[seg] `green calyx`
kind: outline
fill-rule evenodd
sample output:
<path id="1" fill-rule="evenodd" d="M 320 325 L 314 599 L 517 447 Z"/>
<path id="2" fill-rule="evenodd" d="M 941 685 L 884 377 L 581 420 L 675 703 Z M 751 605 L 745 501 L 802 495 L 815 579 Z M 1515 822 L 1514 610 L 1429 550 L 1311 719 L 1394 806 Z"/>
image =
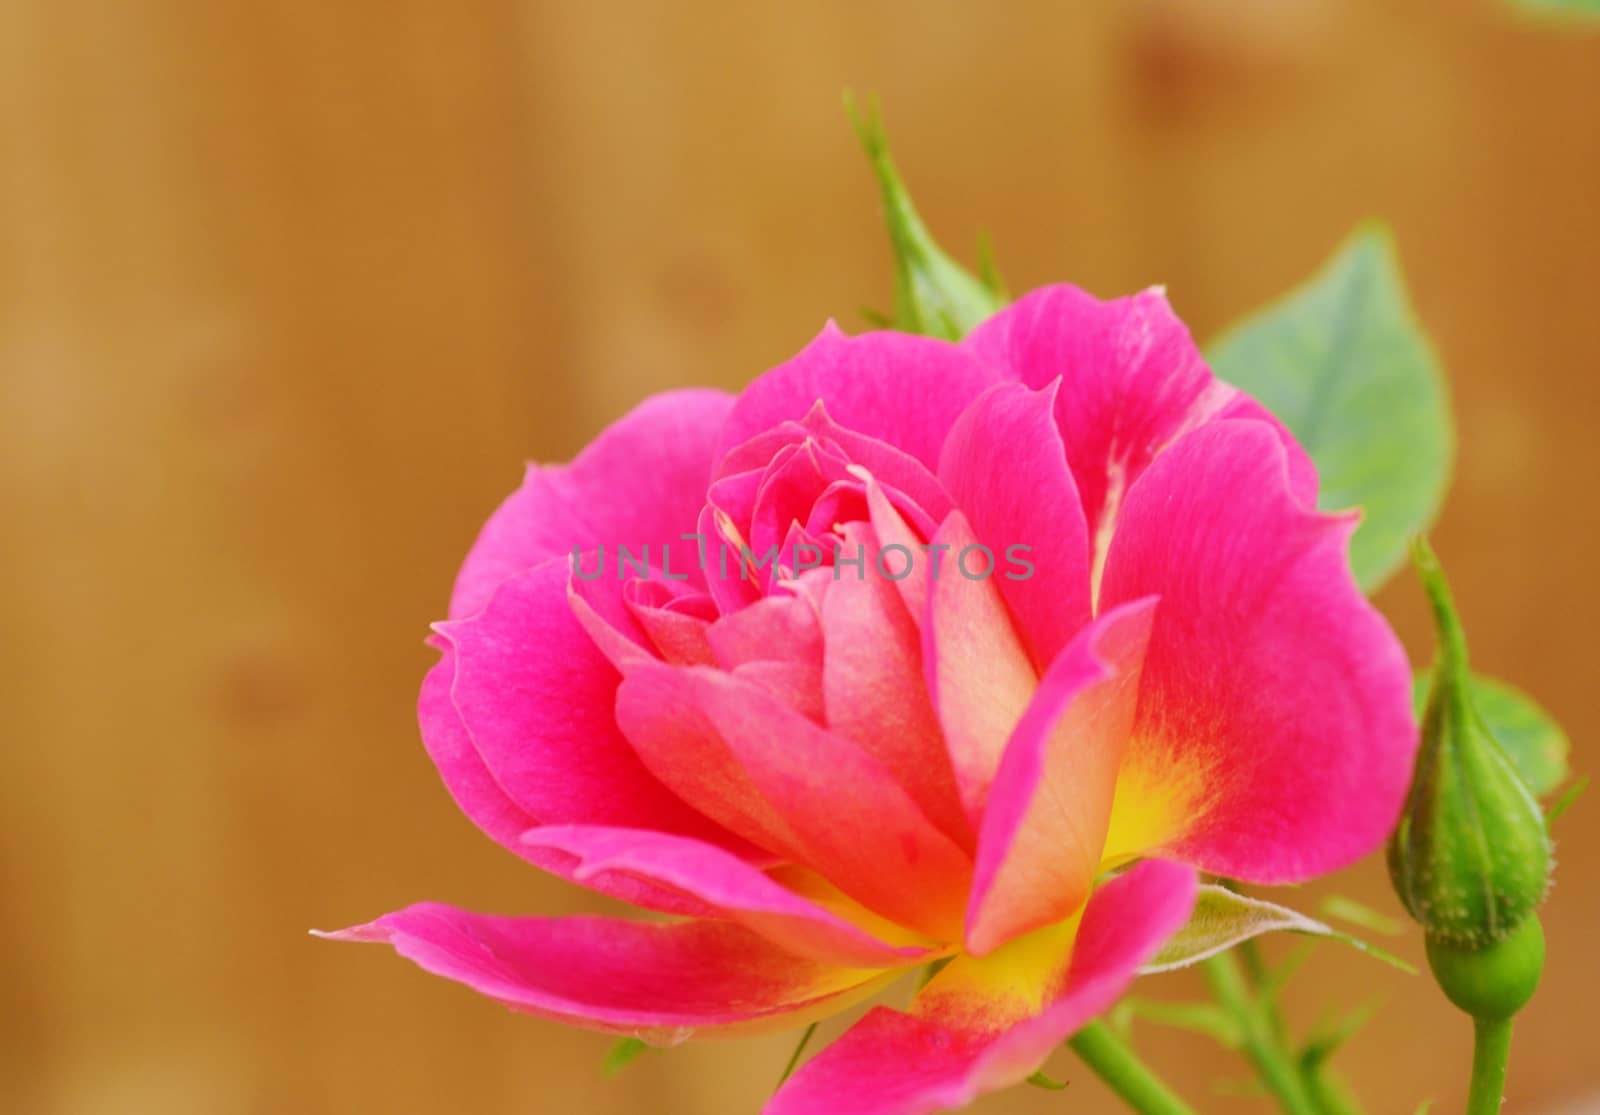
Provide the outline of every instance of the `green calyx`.
<path id="1" fill-rule="evenodd" d="M 1390 874 L 1399 898 L 1427 935 L 1430 957 L 1492 951 L 1497 944 L 1511 942 L 1547 894 L 1551 854 L 1545 818 L 1521 776 L 1474 706 L 1464 636 L 1443 573 L 1427 541 L 1419 539 L 1412 555 L 1434 609 L 1439 647 L 1432 690 L 1423 718 L 1420 747 L 1404 814 L 1387 850 Z"/>

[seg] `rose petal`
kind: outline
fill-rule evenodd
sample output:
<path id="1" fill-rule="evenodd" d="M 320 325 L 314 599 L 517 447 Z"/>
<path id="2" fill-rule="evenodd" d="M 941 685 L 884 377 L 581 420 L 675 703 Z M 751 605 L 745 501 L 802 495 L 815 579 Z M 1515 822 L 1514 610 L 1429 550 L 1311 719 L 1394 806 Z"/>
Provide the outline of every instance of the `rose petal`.
<path id="1" fill-rule="evenodd" d="M 1270 424 L 1296 461 L 1296 477 L 1310 484 L 1308 502 L 1315 496 L 1315 471 L 1291 435 L 1265 411 L 1232 386 L 1215 379 L 1161 290 L 1153 289 L 1131 297 L 1102 301 L 1070 285 L 1055 285 L 1032 292 L 976 328 L 962 344 L 978 356 L 1038 389 L 1061 379 L 1055 412 L 1081 499 L 1096 570 L 1103 561 L 1123 497 L 1161 451 L 1188 430 L 1231 415 L 1256 417 Z"/>
<path id="2" fill-rule="evenodd" d="M 649 768 L 686 799 L 734 831 L 788 859 L 808 865 L 857 901 L 890 919 L 943 941 L 957 937 L 972 865 L 965 854 L 933 825 L 888 771 L 859 746 L 819 727 L 760 687 L 715 670 L 648 664 L 631 670 L 618 695 L 618 720 Z"/>
<path id="3" fill-rule="evenodd" d="M 473 618 L 440 624 L 437 629 L 454 651 L 455 672 L 451 692 L 455 718 L 431 704 L 421 724 L 425 736 L 454 730 L 458 719 L 490 773 L 512 803 L 539 823 L 601 823 L 695 835 L 725 844 L 730 836 L 696 813 L 651 776 L 616 727 L 613 711 L 619 677 L 574 615 L 567 596 L 569 566 L 566 558 L 556 558 L 503 582 L 487 606 Z"/>
<path id="4" fill-rule="evenodd" d="M 1355 518 L 1313 513 L 1292 492 L 1286 454 L 1271 430 L 1256 421 L 1226 421 L 1192 432 L 1161 456 L 1128 495 L 1107 564 L 1102 603 L 1108 607 L 1149 595 L 1161 596 L 1144 669 L 1138 718 L 1119 788 L 1107 855 L 1136 855 L 1158 850 L 1208 871 L 1260 883 L 1291 883 L 1342 867 L 1381 845 L 1396 819 L 1407 786 L 1416 743 L 1406 657 L 1390 628 L 1356 586 L 1346 554 Z"/>
<path id="5" fill-rule="evenodd" d="M 823 648 L 820 617 L 811 597 L 807 595 L 780 594 L 764 598 L 713 623 L 706 633 L 719 665 L 728 670 L 752 661 L 795 661 L 821 668 Z"/>
<path id="6" fill-rule="evenodd" d="M 981 540 L 991 547 L 1000 565 L 993 577 L 1037 668 L 1042 671 L 1090 618 L 1090 552 L 1084 514 L 1053 413 L 1056 385 L 1037 392 L 1016 384 L 993 387 L 978 398 L 955 424 L 944 446 L 939 475 Z M 1032 570 L 1025 570 L 1006 559 L 1019 545 Z"/>
<path id="7" fill-rule="evenodd" d="M 765 1108 L 765 1115 L 917 1115 L 963 1107 L 981 1095 L 1017 1084 L 1039 1069 L 1057 1045 L 1114 1002 L 1147 959 L 1187 920 L 1195 898 L 1194 872 L 1174 864 L 1150 860 L 1106 884 L 1091 898 L 1075 937 L 1065 983 L 1038 1015 L 998 1030 L 957 1024 L 952 1017 L 875 1008 L 840 1038 L 802 1067 Z M 981 1015 L 981 998 L 963 1016 Z M 934 982 L 961 963 L 955 961 Z M 1006 987 L 992 989 L 1004 999 Z"/>
<path id="8" fill-rule="evenodd" d="M 822 617 L 824 639 L 823 691 L 828 727 L 864 748 L 882 763 L 940 829 L 969 852 L 975 840 L 957 789 L 954 772 L 924 679 L 919 633 L 892 581 L 883 575 L 877 542 L 868 524 L 857 523 L 846 526 L 844 546 L 862 558 L 862 567 L 835 565 L 836 576 L 824 599 Z"/>
<path id="9" fill-rule="evenodd" d="M 589 826 L 547 826 L 526 832 L 522 838 L 527 845 L 567 855 L 574 860 L 570 877 L 581 883 L 609 876 L 645 882 L 683 893 L 799 956 L 841 966 L 886 968 L 911 964 L 928 956 L 927 946 L 891 945 L 788 889 L 743 859 L 696 840 L 643 831 Z"/>
<path id="10" fill-rule="evenodd" d="M 966 943 L 969 951 L 979 956 L 1023 933 L 1067 918 L 1081 906 L 1099 872 L 1116 783 L 1138 703 L 1140 671 L 1156 601 L 1147 598 L 1105 613 L 1068 645 L 1052 664 L 1006 748 L 983 819 L 973 891 L 969 904 Z"/>
<path id="11" fill-rule="evenodd" d="M 574 547 L 623 544 L 656 548 L 667 542 L 689 554 L 693 543 L 680 541 L 680 534 L 693 531 L 704 499 L 719 431 L 735 400 L 721 391 L 694 389 L 656 394 L 606 429 L 568 465 L 529 466 L 523 484 L 487 520 L 458 574 L 449 610 L 452 620 L 472 615 L 487 604 L 497 586 L 510 576 L 556 556 L 570 556 Z"/>
<path id="12" fill-rule="evenodd" d="M 699 1029 L 738 1034 L 792 1026 L 835 1012 L 893 977 L 873 969 L 842 968 L 796 957 L 742 926 L 727 922 L 695 921 L 656 925 L 602 917 L 502 917 L 469 912 L 438 903 L 419 903 L 357 927 L 319 935 L 336 940 L 385 943 L 430 973 L 451 979 L 517 1010 L 603 1032 L 636 1035 L 657 1044 L 675 1044 Z"/>
<path id="13" fill-rule="evenodd" d="M 723 428 L 720 452 L 726 452 L 783 421 L 803 419 L 819 400 L 825 400 L 828 412 L 839 425 L 893 447 L 935 469 L 942 444 L 956 417 L 983 389 L 1001 380 L 1003 375 L 948 342 L 882 330 L 849 338 L 830 323 L 800 354 L 760 376 L 740 396 Z"/>
<path id="14" fill-rule="evenodd" d="M 979 826 L 989 790 L 1006 744 L 1030 700 L 1038 682 L 1026 652 L 1016 634 L 993 576 L 975 580 L 984 559 L 981 553 L 973 553 L 964 573 L 961 556 L 980 545 L 963 514 L 957 510 L 942 524 L 931 544 L 927 612 L 922 634 L 924 665 L 929 689 L 942 727 L 962 799 L 975 830 Z"/>
<path id="15" fill-rule="evenodd" d="M 824 400 L 818 399 L 804 418 L 798 421 L 786 421 L 730 451 L 720 464 L 717 473 L 718 478 L 744 470 L 764 469 L 784 446 L 814 438 L 851 462 L 879 476 L 885 484 L 902 492 L 926 515 L 937 523 L 952 509 L 949 497 L 931 471 L 919 461 L 889 443 L 839 425 L 827 412 Z"/>
<path id="16" fill-rule="evenodd" d="M 557 876 L 644 908 L 681 915 L 703 916 L 712 912 L 704 904 L 677 891 L 667 889 L 644 880 L 621 875 L 601 876 L 581 881 L 573 878 L 570 859 L 527 845 L 520 836 L 537 821 L 516 805 L 493 779 L 460 722 L 449 694 L 455 671 L 453 648 L 443 639 L 434 635 L 429 641 L 442 651 L 442 658 L 425 677 L 419 699 L 419 719 L 429 727 L 424 733 L 424 745 L 457 805 L 487 835 L 516 854 Z"/>

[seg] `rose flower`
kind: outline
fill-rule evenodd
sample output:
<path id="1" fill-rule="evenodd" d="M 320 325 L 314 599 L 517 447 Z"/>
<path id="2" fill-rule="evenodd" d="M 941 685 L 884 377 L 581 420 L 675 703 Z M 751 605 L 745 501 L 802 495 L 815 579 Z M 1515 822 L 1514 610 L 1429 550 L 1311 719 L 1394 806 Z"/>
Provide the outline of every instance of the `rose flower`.
<path id="1" fill-rule="evenodd" d="M 1291 883 L 1344 866 L 1382 844 L 1400 810 L 1415 747 L 1408 665 L 1393 634 L 1355 585 L 1346 553 L 1356 516 L 1316 512 L 1317 474 L 1296 440 L 1258 403 L 1213 377 L 1159 291 L 1107 303 L 1063 285 L 1035 291 L 955 343 L 884 331 L 849 338 L 833 328 L 737 396 L 701 389 L 650 398 L 565 466 L 538 466 L 491 517 L 463 564 L 419 702 L 423 741 L 460 808 L 492 838 L 540 868 L 667 917 L 495 917 L 424 902 L 332 936 L 387 943 L 419 965 L 523 1012 L 657 1043 L 803 1027 L 941 960 L 905 1011 L 877 1006 L 787 1082 L 768 1107 L 774 1113 L 917 1113 L 954 1107 L 1031 1075 L 1055 1046 L 1108 1006 L 1191 911 L 1198 870 L 1256 883 Z"/>

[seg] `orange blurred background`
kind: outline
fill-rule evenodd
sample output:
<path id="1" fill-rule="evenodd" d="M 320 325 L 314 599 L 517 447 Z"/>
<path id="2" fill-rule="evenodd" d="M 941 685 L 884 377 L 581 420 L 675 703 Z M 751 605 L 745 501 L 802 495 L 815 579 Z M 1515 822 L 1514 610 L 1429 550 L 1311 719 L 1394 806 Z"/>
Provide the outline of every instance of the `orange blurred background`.
<path id="1" fill-rule="evenodd" d="M 1361 217 L 1392 221 L 1416 299 L 1454 385 L 1461 463 L 1436 540 L 1456 583 L 1481 669 L 1526 684 L 1565 722 L 1583 770 L 1596 729 L 1594 548 L 1600 543 L 1600 283 L 1600 37 L 1526 24 L 1492 0 L 1269 0 L 1102 4 L 813 3 L 802 5 L 11 0 L 0 5 L 0 461 L 4 461 L 3 836 L 0 859 L 0 1110 L 31 1113 L 726 1112 L 755 1110 L 792 1047 L 788 1037 L 650 1053 L 611 1082 L 598 1071 L 608 1040 L 507 1012 L 390 956 L 306 937 L 426 897 L 504 913 L 600 908 L 600 900 L 537 875 L 477 834 L 448 800 L 415 737 L 413 693 L 432 656 L 420 642 L 482 517 L 518 482 L 523 458 L 563 459 L 648 391 L 700 382 L 735 388 L 800 347 L 830 314 L 856 328 L 858 307 L 889 302 L 889 258 L 873 184 L 838 104 L 843 87 L 879 92 L 899 160 L 936 234 L 959 253 L 986 227 L 1013 289 L 1067 277 L 1107 296 L 1162 282 L 1201 338 L 1308 274 Z M 1460 1108 L 1470 1032 L 1429 985 L 1327 944 L 1293 985 L 1296 1021 L 1371 1001 L 1383 1008 L 1339 1058 L 1376 1115 Z M 1584 800 L 1562 823 L 1546 986 L 1518 1024 L 1508 1112 L 1566 1112 L 1600 1082 L 1595 1055 L 1600 802 Z M 1265 1112 L 1262 1100 L 1214 1085 L 1245 1070 L 1199 1038 L 1141 1026 L 1136 1042 L 1205 1110 Z M 1067 1094 L 1020 1089 L 980 1103 L 980 1112 L 1117 1111 L 1107 1095 L 1064 1053 Z M 1419 662 L 1430 652 L 1419 591 L 1403 576 L 1380 597 Z M 1306 909 L 1331 889 L 1397 913 L 1379 864 L 1285 898 Z M 1181 997 L 1196 983 L 1163 976 L 1141 990 Z M 1419 961 L 1411 934 L 1392 947 Z"/>

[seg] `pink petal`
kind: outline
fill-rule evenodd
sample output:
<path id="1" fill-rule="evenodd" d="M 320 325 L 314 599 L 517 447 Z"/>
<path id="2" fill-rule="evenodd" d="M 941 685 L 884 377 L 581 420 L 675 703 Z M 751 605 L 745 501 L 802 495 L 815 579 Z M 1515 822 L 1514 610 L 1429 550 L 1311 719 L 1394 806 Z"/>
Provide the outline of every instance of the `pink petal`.
<path id="1" fill-rule="evenodd" d="M 680 534 L 693 532 L 706 491 L 719 431 L 735 400 L 721 391 L 695 389 L 669 392 L 652 397 L 606 429 L 568 465 L 529 466 L 522 486 L 491 515 L 458 573 L 449 613 L 452 620 L 472 615 L 487 604 L 497 585 L 512 575 L 558 555 L 569 559 L 574 547 L 621 544 L 656 548 L 670 542 L 675 556 L 692 554 L 694 543 L 681 541 Z"/>
<path id="2" fill-rule="evenodd" d="M 1337 869 L 1377 848 L 1394 824 L 1408 783 L 1416 743 L 1406 658 L 1392 631 L 1359 590 L 1350 572 L 1346 549 L 1356 518 L 1309 511 L 1291 490 L 1288 458 L 1274 433 L 1258 421 L 1225 421 L 1191 433 L 1162 455 L 1129 493 L 1107 563 L 1102 601 L 1107 607 L 1153 594 L 1161 597 L 1144 668 L 1138 718 L 1121 783 L 1107 854 L 1142 854 L 1156 849 L 1216 873 L 1261 883 L 1288 883 Z"/>
<path id="3" fill-rule="evenodd" d="M 827 412 L 825 401 L 820 398 L 801 421 L 786 421 L 730 451 L 719 466 L 718 476 L 726 476 L 742 470 L 763 469 L 784 446 L 814 437 L 853 463 L 879 476 L 885 484 L 902 492 L 936 522 L 951 511 L 950 499 L 932 472 L 918 460 L 890 444 L 839 425 Z"/>
<path id="4" fill-rule="evenodd" d="M 618 670 L 625 670 L 628 663 L 638 659 L 660 657 L 653 642 L 624 598 L 624 586 L 611 577 L 584 579 L 575 571 L 569 575 L 567 586 L 568 604 L 575 618 L 604 657 Z"/>
<path id="5" fill-rule="evenodd" d="M 753 551 L 758 555 L 782 543 L 792 523 L 806 523 L 813 504 L 830 483 L 846 475 L 847 462 L 840 454 L 827 452 L 813 441 L 785 447 L 764 472 L 751 513 L 748 536 Z"/>
<path id="6" fill-rule="evenodd" d="M 782 594 L 764 598 L 716 621 L 706 633 L 719 665 L 727 670 L 752 661 L 795 661 L 813 665 L 820 669 L 822 664 L 822 633 L 818 611 L 808 596 Z"/>
<path id="7" fill-rule="evenodd" d="M 993 576 L 979 580 L 962 573 L 961 555 L 979 544 L 962 512 L 956 511 L 944 522 L 930 545 L 927 615 L 922 634 L 925 675 L 941 723 L 963 802 L 975 829 L 979 824 L 989 790 L 1006 744 L 1032 696 L 1038 682 L 1026 652 L 1016 634 Z M 967 568 L 974 574 L 980 571 L 983 555 L 973 552 Z"/>
<path id="8" fill-rule="evenodd" d="M 1094 553 L 1102 560 L 1122 499 L 1154 457 L 1185 432 L 1222 417 L 1247 415 L 1268 421 L 1296 459 L 1296 475 L 1309 482 L 1313 498 L 1315 476 L 1308 459 L 1283 427 L 1236 389 L 1212 377 L 1189 333 L 1159 289 L 1104 303 L 1074 286 L 1058 285 L 1035 290 L 981 325 L 962 343 L 980 357 L 1038 389 L 1061 379 L 1055 412 L 1081 500 Z"/>
<path id="9" fill-rule="evenodd" d="M 864 473 L 863 479 L 870 520 L 875 535 L 883 548 L 896 547 L 891 553 L 898 560 L 901 551 L 912 553 L 915 559 L 907 575 L 893 581 L 913 622 L 922 630 L 927 611 L 927 603 L 931 581 L 931 554 L 924 540 L 907 522 L 884 490 L 869 473 Z"/>
<path id="10" fill-rule="evenodd" d="M 441 651 L 441 657 L 425 676 L 419 696 L 418 713 L 425 747 L 457 805 L 484 832 L 499 843 L 521 854 L 520 835 L 535 823 L 535 819 L 510 799 L 490 774 L 461 724 L 449 694 L 455 674 L 455 653 L 449 643 L 436 635 L 428 640 Z"/>
<path id="11" fill-rule="evenodd" d="M 723 429 L 721 446 L 724 453 L 786 420 L 801 420 L 822 400 L 836 424 L 901 450 L 932 470 L 937 464 L 940 448 L 957 415 L 985 388 L 1000 380 L 1002 375 L 953 344 L 886 330 L 849 338 L 831 324 L 797 356 L 760 376 L 741 394 Z"/>
<path id="12" fill-rule="evenodd" d="M 704 540 L 705 578 L 709 592 L 724 615 L 731 615 L 761 598 L 770 570 L 750 568 L 752 563 L 764 555 L 751 549 L 749 562 L 742 551 L 750 547 L 742 528 L 720 503 L 718 499 L 729 499 L 742 495 L 743 489 L 748 488 L 752 503 L 761 474 L 740 474 L 736 486 L 741 490 L 732 496 L 721 488 L 724 481 L 713 487 L 698 519 L 698 532 Z"/>
<path id="13" fill-rule="evenodd" d="M 575 617 L 567 597 L 569 560 L 556 558 L 503 582 L 488 605 L 473 618 L 441 624 L 437 629 L 453 649 L 455 672 L 451 690 L 454 717 L 433 700 L 425 710 L 422 726 L 425 737 L 463 727 L 487 769 L 510 801 L 538 823 L 596 823 L 656 829 L 726 841 L 729 837 L 691 809 L 650 775 L 616 727 L 613 710 L 619 677 Z"/>
<path id="14" fill-rule="evenodd" d="M 699 1029 L 733 1033 L 796 1025 L 836 1011 L 877 986 L 883 975 L 875 970 L 842 968 L 796 957 L 742 926 L 727 922 L 692 921 L 669 924 L 649 924 L 602 917 L 522 918 L 477 914 L 436 903 L 419 903 L 361 926 L 321 935 L 336 940 L 386 943 L 425 970 L 460 983 L 513 1009 L 603 1032 L 636 1035 L 658 1044 L 675 1044 Z"/>
<path id="15" fill-rule="evenodd" d="M 969 858 L 931 823 L 890 773 L 861 747 L 819 727 L 762 688 L 715 670 L 643 664 L 631 671 L 619 694 L 618 720 L 650 769 L 706 814 L 763 847 L 816 870 L 846 894 L 885 917 L 942 941 L 957 937 L 971 869 Z"/>
<path id="16" fill-rule="evenodd" d="M 1141 666 L 1155 606 L 1151 598 L 1105 613 L 1068 645 L 1052 664 L 1006 748 L 984 815 L 967 925 L 967 949 L 981 956 L 1020 934 L 1067 918 L 1083 904 L 1098 873 L 1118 775 L 1137 707 Z"/>
<path id="17" fill-rule="evenodd" d="M 752 661 L 739 666 L 730 672 L 736 678 L 751 683 L 773 695 L 783 704 L 820 726 L 826 726 L 826 715 L 822 669 L 807 663 L 792 661 Z"/>
<path id="18" fill-rule="evenodd" d="M 765 1115 L 918 1115 L 964 1107 L 981 1095 L 1017 1084 L 1039 1069 L 1055 1047 L 1118 999 L 1141 965 L 1187 920 L 1195 898 L 1193 871 L 1168 863 L 1150 860 L 1101 887 L 1090 901 L 1074 941 L 1065 985 L 1039 1015 L 995 1032 L 956 1025 L 947 1020 L 878 1007 L 799 1070 L 765 1108 Z"/>
<path id="19" fill-rule="evenodd" d="M 524 834 L 526 844 L 573 858 L 572 878 L 582 884 L 606 875 L 642 881 L 688 895 L 723 917 L 737 922 L 799 956 L 841 966 L 884 968 L 909 965 L 928 956 L 927 947 L 890 945 L 805 898 L 795 894 L 743 859 L 696 840 L 643 831 L 589 826 L 546 826 Z"/>
<path id="20" fill-rule="evenodd" d="M 957 843 L 970 850 L 975 841 L 957 789 L 948 751 L 923 678 L 920 635 L 891 580 L 880 573 L 880 550 L 868 524 L 856 523 L 846 526 L 843 548 L 862 557 L 864 566 L 835 566 L 838 579 L 831 584 L 823 603 L 824 658 L 823 691 L 828 726 L 874 755 L 912 796 L 924 813 Z M 892 562 L 901 556 L 892 552 L 886 557 Z"/>
<path id="21" fill-rule="evenodd" d="M 424 744 L 448 789 L 462 811 L 491 838 L 525 859 L 558 876 L 574 881 L 570 859 L 524 843 L 520 835 L 537 822 L 517 805 L 503 791 L 487 770 L 456 714 L 449 691 L 455 674 L 454 651 L 443 638 L 432 636 L 443 656 L 424 679 L 419 701 L 419 720 L 428 727 L 424 732 Z M 711 912 L 703 903 L 644 880 L 618 874 L 583 881 L 586 886 L 631 904 L 668 913 L 699 916 Z"/>
<path id="22" fill-rule="evenodd" d="M 1001 566 L 993 578 L 1037 667 L 1042 671 L 1090 617 L 1090 551 L 1084 514 L 1053 413 L 1055 386 L 1036 392 L 1020 385 L 1005 385 L 986 390 L 958 420 L 944 446 L 939 475 L 980 539 L 990 546 Z M 1026 571 L 1006 559 L 1012 547 L 1027 547 L 1020 552 L 1031 565 L 1031 575 L 1018 579 Z"/>
<path id="23" fill-rule="evenodd" d="M 707 638 L 707 630 L 717 611 L 710 597 L 700 592 L 675 594 L 666 581 L 636 579 L 624 585 L 623 598 L 627 608 L 664 660 L 676 664 L 711 664 L 714 659 Z"/>

